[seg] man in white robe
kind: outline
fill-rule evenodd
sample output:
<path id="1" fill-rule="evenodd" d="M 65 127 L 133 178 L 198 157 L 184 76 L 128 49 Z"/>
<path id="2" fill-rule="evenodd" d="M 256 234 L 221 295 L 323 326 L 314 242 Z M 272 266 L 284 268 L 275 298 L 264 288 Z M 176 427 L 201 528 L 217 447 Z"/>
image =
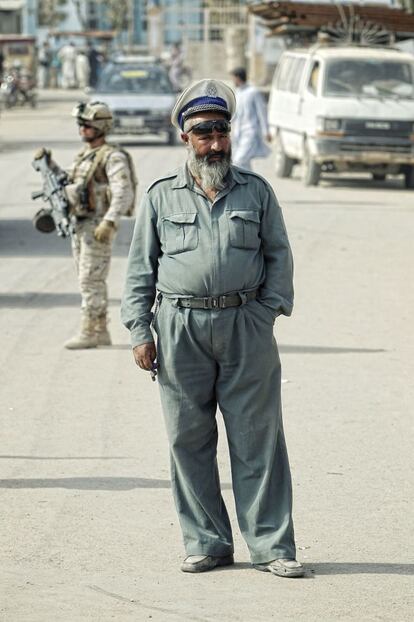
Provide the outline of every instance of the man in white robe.
<path id="1" fill-rule="evenodd" d="M 58 53 L 58 57 L 62 64 L 61 84 L 63 88 L 67 89 L 76 87 L 76 60 L 77 52 L 74 44 L 75 43 L 71 42 L 65 45 L 60 49 Z"/>
<path id="2" fill-rule="evenodd" d="M 246 70 L 243 68 L 236 68 L 231 73 L 236 89 L 237 111 L 232 123 L 232 143 L 233 147 L 232 160 L 235 165 L 250 170 L 252 169 L 251 160 L 254 158 L 267 157 L 271 151 L 266 142 L 270 142 L 271 139 L 268 126 L 266 106 L 262 94 L 253 86 L 247 82 Z"/>

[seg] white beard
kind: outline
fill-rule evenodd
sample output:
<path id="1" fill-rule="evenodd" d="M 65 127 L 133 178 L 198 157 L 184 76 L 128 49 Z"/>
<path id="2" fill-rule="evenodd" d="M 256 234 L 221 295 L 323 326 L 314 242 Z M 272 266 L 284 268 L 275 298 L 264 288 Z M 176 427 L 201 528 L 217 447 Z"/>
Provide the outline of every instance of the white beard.
<path id="1" fill-rule="evenodd" d="M 189 146 L 188 165 L 189 169 L 193 176 L 200 180 L 200 184 L 203 190 L 214 190 L 221 191 L 226 185 L 224 179 L 229 170 L 231 161 L 231 151 L 220 161 L 208 163 L 208 156 L 197 156 L 192 146 Z"/>

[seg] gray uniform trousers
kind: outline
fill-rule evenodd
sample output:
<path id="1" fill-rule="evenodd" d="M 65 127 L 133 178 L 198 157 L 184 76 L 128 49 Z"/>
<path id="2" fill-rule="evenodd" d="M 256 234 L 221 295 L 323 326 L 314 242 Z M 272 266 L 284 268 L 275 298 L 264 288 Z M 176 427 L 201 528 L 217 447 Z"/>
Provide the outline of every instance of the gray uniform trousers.
<path id="1" fill-rule="evenodd" d="M 280 393 L 281 371 L 277 347 L 273 334 L 273 318 L 271 312 L 255 300 L 242 306 L 218 310 L 179 309 L 174 302 L 163 298 L 155 322 L 159 371 L 158 375 L 161 398 L 170 445 L 172 486 L 187 555 L 204 554 L 224 556 L 233 551 L 232 532 L 226 508 L 221 494 L 216 456 L 217 438 L 216 408 L 218 404 L 224 418 L 230 454 L 233 488 L 239 525 L 249 549 L 253 564 L 280 558 L 296 558 L 292 517 L 292 495 L 290 471 L 282 423 Z"/>

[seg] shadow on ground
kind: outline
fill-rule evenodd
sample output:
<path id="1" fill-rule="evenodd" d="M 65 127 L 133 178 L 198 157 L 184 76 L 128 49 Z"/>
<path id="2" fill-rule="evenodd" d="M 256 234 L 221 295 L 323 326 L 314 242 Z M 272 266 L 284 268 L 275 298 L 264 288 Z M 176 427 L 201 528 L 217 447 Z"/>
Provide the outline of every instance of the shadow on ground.
<path id="1" fill-rule="evenodd" d="M 44 234 L 36 231 L 30 219 L 0 219 L 0 256 L 9 257 L 62 256 L 71 256 L 70 240 L 59 238 L 55 232 L 48 234 Z M 132 236 L 134 224 L 134 219 L 126 219 L 121 221 L 119 230 L 114 245 L 113 252 L 113 256 L 127 256 Z M 33 212 L 33 217 L 38 208 L 36 207 Z"/>
<path id="2" fill-rule="evenodd" d="M 342 175 L 334 174 L 322 174 L 319 186 L 320 189 L 332 187 L 345 188 L 351 188 L 368 191 L 377 190 L 388 192 L 403 191 L 411 191 L 405 187 L 403 176 L 389 176 L 383 181 L 375 180 L 370 176 L 355 175 L 355 176 L 343 174 Z M 298 181 L 302 179 L 299 167 L 292 176 L 292 180 Z M 335 200 L 335 204 L 339 203 Z"/>
<path id="3" fill-rule="evenodd" d="M 409 575 L 414 575 L 414 564 L 382 563 L 346 563 L 336 562 L 334 563 L 315 563 L 306 564 L 306 569 L 313 571 L 317 575 L 335 575 L 339 574 L 343 575 L 348 574 L 386 574 Z"/>
<path id="4" fill-rule="evenodd" d="M 351 347 L 331 347 L 317 346 L 295 345 L 279 345 L 278 348 L 281 353 L 289 354 L 334 354 L 357 353 L 359 354 L 364 353 L 377 353 L 386 352 L 386 350 L 382 349 L 359 348 Z"/>
<path id="5" fill-rule="evenodd" d="M 172 486 L 169 480 L 144 478 L 114 477 L 74 477 L 72 478 L 50 478 L 40 479 L 32 478 L 10 479 L 0 479 L 0 488 L 9 489 L 34 489 L 57 488 L 83 490 L 130 491 L 138 488 L 155 489 L 168 489 Z M 222 489 L 232 489 L 231 484 L 225 483 L 220 485 Z"/>
<path id="6" fill-rule="evenodd" d="M 372 354 L 387 352 L 387 350 L 383 349 L 360 348 L 350 347 L 337 347 L 333 346 L 331 347 L 304 345 L 288 345 L 278 344 L 278 349 L 280 353 L 285 354 L 353 354 L 351 353 L 361 354 L 365 353 L 369 354 L 374 353 Z M 115 344 L 109 347 L 115 350 L 128 350 L 132 347 L 128 344 Z"/>
<path id="7" fill-rule="evenodd" d="M 47 308 L 74 306 L 79 308 L 81 301 L 81 297 L 79 293 L 74 293 L 34 292 L 24 292 L 17 294 L 0 294 L 0 308 Z M 121 301 L 117 298 L 110 298 L 108 304 L 119 306 Z"/>
<path id="8" fill-rule="evenodd" d="M 9 153 L 19 151 L 33 151 L 33 154 L 44 142 L 40 137 L 39 139 L 29 140 L 15 140 L 12 142 L 2 142 L 0 146 L 0 153 L 8 154 Z M 150 147 L 156 149 L 156 148 L 167 147 L 165 141 L 152 141 L 144 138 L 140 140 L 136 139 L 129 140 L 116 137 L 112 137 L 111 141 L 126 148 L 131 147 Z M 67 148 L 79 150 L 81 146 L 76 138 L 63 140 L 59 138 L 55 139 L 47 138 L 47 147 L 53 149 L 62 149 Z M 170 148 L 174 148 L 174 146 L 169 145 Z"/>
<path id="9" fill-rule="evenodd" d="M 134 460 L 137 458 L 126 456 L 109 456 L 105 457 L 101 456 L 40 456 L 18 455 L 0 455 L 0 459 L 13 460 L 37 460 L 41 461 L 56 460 L 61 460 L 65 461 L 74 460 L 99 460 L 97 461 L 106 460 Z"/>

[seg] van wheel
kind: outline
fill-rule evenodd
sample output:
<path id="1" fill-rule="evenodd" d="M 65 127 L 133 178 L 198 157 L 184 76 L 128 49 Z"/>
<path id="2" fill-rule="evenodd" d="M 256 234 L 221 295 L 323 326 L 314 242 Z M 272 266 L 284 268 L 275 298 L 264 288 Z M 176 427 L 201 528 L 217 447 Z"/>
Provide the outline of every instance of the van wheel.
<path id="1" fill-rule="evenodd" d="M 321 174 L 321 165 L 314 160 L 310 154 L 306 143 L 304 147 L 303 170 L 303 181 L 306 186 L 317 186 L 319 182 Z"/>
<path id="2" fill-rule="evenodd" d="M 376 181 L 384 181 L 386 178 L 386 174 L 380 173 L 373 173 L 372 176 L 373 180 Z"/>
<path id="3" fill-rule="evenodd" d="M 405 187 L 409 189 L 410 189 L 414 188 L 414 167 L 408 165 L 404 167 L 404 177 Z"/>
<path id="4" fill-rule="evenodd" d="M 291 176 L 294 163 L 294 160 L 288 156 L 286 154 L 283 147 L 282 141 L 279 135 L 276 135 L 275 140 L 274 148 L 274 152 L 275 172 L 277 177 L 282 178 L 288 178 Z"/>

